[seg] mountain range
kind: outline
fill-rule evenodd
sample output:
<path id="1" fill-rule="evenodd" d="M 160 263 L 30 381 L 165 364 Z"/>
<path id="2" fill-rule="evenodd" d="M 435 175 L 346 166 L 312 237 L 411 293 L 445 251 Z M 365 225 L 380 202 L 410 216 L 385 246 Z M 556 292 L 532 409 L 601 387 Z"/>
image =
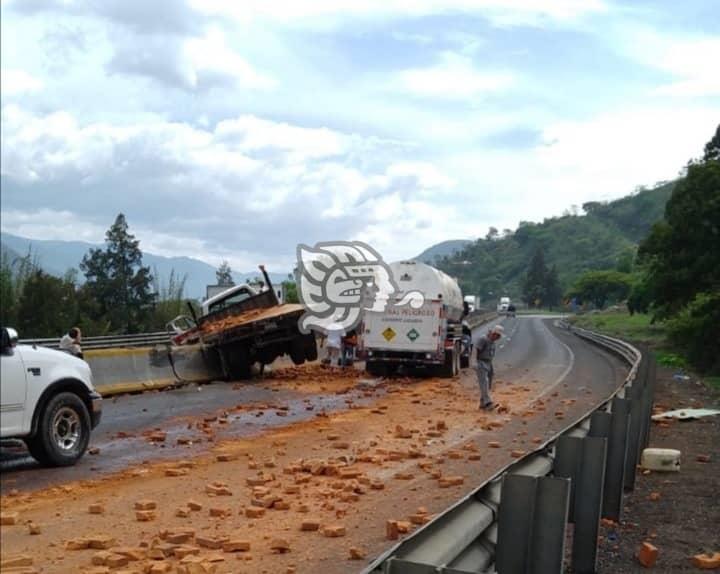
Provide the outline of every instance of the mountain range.
<path id="1" fill-rule="evenodd" d="M 102 247 L 102 245 L 78 241 L 45 240 L 31 239 L 3 232 L 0 237 L 3 252 L 12 260 L 30 253 L 42 269 L 51 275 L 62 276 L 70 269 L 78 269 L 83 257 L 90 249 Z M 172 271 L 178 277 L 186 276 L 185 297 L 202 299 L 205 295 L 207 285 L 216 284 L 215 267 L 200 260 L 188 257 L 167 257 L 143 252 L 143 264 L 150 267 L 153 274 L 157 274 L 161 285 L 166 284 Z M 233 280 L 238 284 L 262 275 L 259 270 L 252 272 L 233 272 Z M 287 279 L 287 273 L 269 272 L 270 279 L 277 284 Z"/>

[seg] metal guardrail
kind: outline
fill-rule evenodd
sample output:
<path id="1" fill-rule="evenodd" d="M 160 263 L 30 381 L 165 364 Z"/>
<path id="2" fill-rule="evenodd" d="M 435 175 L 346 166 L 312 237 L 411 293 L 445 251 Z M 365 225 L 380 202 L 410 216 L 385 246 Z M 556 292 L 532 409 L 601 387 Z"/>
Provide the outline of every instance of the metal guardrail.
<path id="1" fill-rule="evenodd" d="M 165 331 L 158 332 L 124 335 L 116 335 L 89 337 L 83 338 L 81 343 L 83 350 L 115 348 L 123 348 L 152 346 L 158 344 L 170 343 L 170 335 Z M 56 338 L 22 339 L 19 342 L 23 344 L 42 346 L 57 349 L 59 345 L 60 337 Z"/>
<path id="2" fill-rule="evenodd" d="M 623 385 L 596 409 L 575 422 L 519 461 L 508 465 L 473 491 L 413 534 L 378 557 L 364 570 L 364 574 L 475 574 L 496 572 L 500 574 L 557 574 L 563 571 L 567 524 L 574 523 L 571 557 L 573 571 L 577 574 L 594 574 L 597 570 L 597 551 L 600 517 L 619 521 L 624 491 L 633 489 L 636 466 L 643 448 L 648 444 L 656 365 L 650 355 L 621 340 L 566 325 L 575 334 L 616 354 L 630 365 L 630 371 Z"/>

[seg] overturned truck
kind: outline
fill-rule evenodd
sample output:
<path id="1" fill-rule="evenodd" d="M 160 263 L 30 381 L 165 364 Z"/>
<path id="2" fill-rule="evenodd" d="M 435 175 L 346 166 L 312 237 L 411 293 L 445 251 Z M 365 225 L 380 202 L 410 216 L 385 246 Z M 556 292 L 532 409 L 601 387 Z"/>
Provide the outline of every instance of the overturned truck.
<path id="1" fill-rule="evenodd" d="M 266 289 L 260 291 L 244 285 L 229 289 L 213 298 L 213 305 L 203 307 L 203 314 L 198 318 L 193 308 L 189 305 L 191 316 L 182 315 L 167 323 L 173 345 L 200 345 L 206 361 L 212 369 L 220 372 L 229 380 L 250 378 L 253 365 L 258 364 L 261 372 L 265 366 L 281 356 L 288 354 L 294 364 L 299 365 L 317 359 L 318 354 L 314 334 L 301 334 L 298 327 L 298 321 L 304 310 L 300 304 L 280 304 L 264 266 L 259 266 L 265 280 Z"/>

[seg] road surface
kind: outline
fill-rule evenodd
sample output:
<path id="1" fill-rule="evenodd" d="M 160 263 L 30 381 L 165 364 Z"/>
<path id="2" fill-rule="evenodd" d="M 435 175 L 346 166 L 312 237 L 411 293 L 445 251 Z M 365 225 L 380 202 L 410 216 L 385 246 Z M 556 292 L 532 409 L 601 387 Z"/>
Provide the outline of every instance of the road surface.
<path id="1" fill-rule="evenodd" d="M 24 527 L 2 527 L 2 551 L 26 552 L 50 572 L 77 571 L 91 561 L 89 551 L 69 552 L 63 550 L 68 538 L 97 532 L 112 534 L 123 547 L 149 544 L 162 529 L 192 526 L 197 533 L 240 538 L 252 545 L 251 553 L 225 554 L 217 572 L 283 572 L 294 566 L 297 571 L 347 572 L 360 570 L 365 562 L 347 563 L 351 545 L 371 559 L 391 543 L 385 538 L 385 522 L 390 519 L 406 519 L 421 507 L 429 513 L 438 513 L 512 460 L 576 421 L 619 386 L 627 373 L 617 359 L 557 327 L 550 317 L 502 318 L 506 335 L 497 346 L 494 399 L 504 410 L 487 414 L 478 410 L 478 388 L 472 368 L 454 379 L 398 379 L 378 383 L 354 371 L 329 371 L 316 366 L 286 370 L 264 381 L 237 386 L 220 384 L 108 400 L 104 422 L 92 440 L 101 453 L 87 456 L 73 469 L 36 469 L 18 453 L 6 457 L 3 475 L 3 508 L 20 513 L 20 523 L 29 520 L 43 525 L 43 535 L 29 537 Z M 279 509 L 269 508 L 263 517 L 249 518 L 245 514 L 260 494 L 250 486 L 260 481 L 287 504 Z M 133 501 L 143 498 L 158 502 L 157 518 L 149 523 L 135 522 Z M 303 519 L 344 528 L 347 535 L 334 539 L 299 529 Z M 177 509 L 191 499 L 203 503 L 203 510 L 188 517 L 176 517 Z M 206 491 L 214 480 L 226 484 L 232 496 L 213 496 Z M 280 536 L 292 551 L 278 555 L 271 549 L 272 541 Z M 143 434 L 158 428 L 168 433 L 163 443 L 152 442 Z M 460 477 L 457 485 L 439 488 L 439 477 Z M 87 508 L 93 502 L 106 507 L 103 515 L 88 515 Z M 341 469 L 354 473 L 343 481 L 337 478 Z M 117 432 L 133 433 L 133 438 L 117 438 Z"/>

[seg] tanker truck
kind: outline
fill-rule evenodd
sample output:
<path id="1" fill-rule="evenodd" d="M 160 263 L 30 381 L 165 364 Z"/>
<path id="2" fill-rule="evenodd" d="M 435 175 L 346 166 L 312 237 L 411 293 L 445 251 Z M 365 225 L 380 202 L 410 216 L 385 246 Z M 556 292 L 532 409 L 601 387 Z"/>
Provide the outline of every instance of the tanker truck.
<path id="1" fill-rule="evenodd" d="M 411 368 L 421 367 L 429 374 L 450 377 L 456 375 L 461 367 L 469 366 L 471 346 L 462 344 L 462 321 L 465 314 L 462 293 L 456 281 L 441 271 L 424 263 L 413 261 L 403 261 L 389 264 L 400 292 L 388 301 L 384 312 L 366 312 L 360 328 L 359 347 L 360 356 L 366 360 L 366 369 L 372 376 L 386 376 L 394 374 L 401 365 Z M 424 295 L 424 302 L 417 309 L 409 304 L 398 305 L 405 295 L 416 290 Z"/>

